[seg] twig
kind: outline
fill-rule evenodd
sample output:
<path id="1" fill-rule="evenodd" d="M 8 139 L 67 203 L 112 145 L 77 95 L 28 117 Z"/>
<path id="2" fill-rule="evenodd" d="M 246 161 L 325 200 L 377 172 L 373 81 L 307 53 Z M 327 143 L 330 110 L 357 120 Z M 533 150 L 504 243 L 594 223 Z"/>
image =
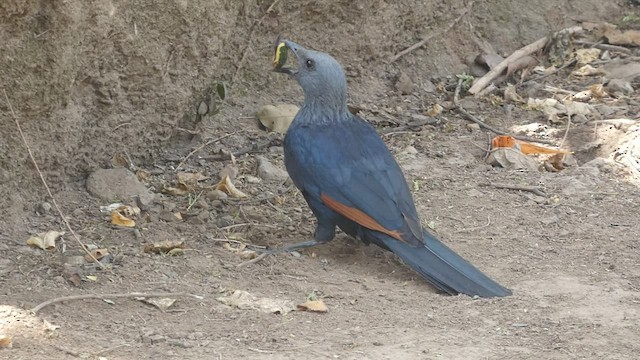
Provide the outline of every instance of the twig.
<path id="1" fill-rule="evenodd" d="M 513 53 L 481 78 L 469 89 L 469 93 L 476 95 L 489 84 L 514 62 L 521 58 L 532 54 L 544 48 L 547 42 L 549 37 L 544 37 L 532 43 L 521 48 Z M 571 34 L 581 31 L 583 27 L 577 26 L 559 30 L 556 34 L 564 32 Z"/>
<path id="2" fill-rule="evenodd" d="M 125 122 L 120 124 L 115 127 L 114 127 L 113 131 L 115 131 L 122 127 L 127 126 L 133 124 L 130 122 Z"/>
<path id="3" fill-rule="evenodd" d="M 256 257 L 247 261 L 237 264 L 236 267 L 241 267 L 259 262 L 260 261 L 270 254 L 268 253 L 262 253 Z"/>
<path id="4" fill-rule="evenodd" d="M 599 49 L 604 50 L 615 51 L 630 55 L 632 52 L 630 49 L 620 46 L 608 44 L 599 43 L 595 43 L 587 41 L 580 40 L 576 40 L 575 43 L 577 44 L 590 46 L 590 47 Z"/>
<path id="5" fill-rule="evenodd" d="M 559 146 L 561 149 L 568 136 L 571 124 L 571 114 L 569 113 L 567 113 L 567 126 L 563 137 L 559 145 Z"/>
<path id="6" fill-rule="evenodd" d="M 93 294 L 75 295 L 55 298 L 44 302 L 31 309 L 31 310 L 35 315 L 41 310 L 46 307 L 60 302 L 69 301 L 89 299 L 121 298 L 128 298 L 143 297 L 147 298 L 156 297 L 191 297 L 200 300 L 204 298 L 202 296 L 185 293 L 139 293 L 134 293 L 101 294 Z"/>
<path id="7" fill-rule="evenodd" d="M 427 36 L 417 43 L 402 51 L 395 55 L 390 61 L 390 63 L 394 63 L 400 58 L 409 53 L 423 46 L 432 39 L 437 36 L 441 36 L 445 34 L 451 30 L 471 9 L 475 2 L 475 0 L 470 2 L 460 15 L 449 24 L 446 28 L 431 34 Z"/>
<path id="8" fill-rule="evenodd" d="M 481 185 L 487 186 L 491 186 L 500 189 L 504 189 L 524 191 L 533 193 L 538 196 L 547 197 L 547 194 L 540 190 L 538 187 L 510 184 L 488 183 L 490 184 L 483 184 Z"/>
<path id="9" fill-rule="evenodd" d="M 256 223 L 252 223 L 246 222 L 248 223 L 240 223 L 218 228 L 220 230 L 228 230 L 233 228 L 245 226 L 264 227 L 278 229 L 279 227 L 273 225 Z"/>
<path id="10" fill-rule="evenodd" d="M 528 137 L 529 136 L 514 135 L 502 130 L 497 129 L 485 123 L 484 122 L 468 112 L 462 107 L 459 101 L 459 94 L 462 84 L 463 80 L 459 78 L 457 86 L 455 90 L 454 97 L 453 101 L 457 111 L 459 112 L 469 120 L 479 125 L 484 128 L 493 132 L 500 135 L 507 135 L 519 140 L 530 142 L 536 142 L 546 144 L 553 144 L 553 142 L 549 140 L 540 139 Z"/>
<path id="11" fill-rule="evenodd" d="M 228 137 L 236 133 L 237 133 L 237 131 L 235 132 L 229 133 L 217 138 L 208 141 L 195 149 L 188 154 L 177 166 L 175 171 L 177 172 L 180 168 L 186 161 L 188 159 L 197 152 L 201 150 L 207 146 L 220 141 L 223 139 Z"/>
<path id="12" fill-rule="evenodd" d="M 390 134 L 396 134 L 406 132 L 404 133 L 416 132 L 420 130 L 422 126 L 429 125 L 435 125 L 440 122 L 437 118 L 427 117 L 426 118 L 420 119 L 413 121 L 391 128 L 386 129 L 382 131 L 383 136 L 390 136 Z M 414 129 L 414 131 L 409 131 Z"/>
<path id="13" fill-rule="evenodd" d="M 238 150 L 231 154 L 235 157 L 239 157 L 246 154 L 251 153 L 258 152 L 272 144 L 275 139 L 269 138 L 264 141 L 258 143 L 254 143 Z"/>
<path id="14" fill-rule="evenodd" d="M 270 354 L 274 353 L 274 351 L 265 350 L 249 347 L 246 348 L 248 349 L 255 352 L 261 353 Z"/>
<path id="15" fill-rule="evenodd" d="M 66 217 L 61 210 L 48 185 L 33 155 L 32 151 L 22 130 L 19 121 L 10 101 L 5 88 L 3 88 L 4 96 L 5 98 L 23 142 L 28 152 L 30 158 L 53 204 L 66 227 L 83 250 L 96 263 L 104 270 L 107 268 L 100 262 L 94 256 L 80 239 L 70 225 Z"/>
<path id="16" fill-rule="evenodd" d="M 270 5 L 266 11 L 266 15 L 267 14 L 271 13 L 273 9 L 280 0 L 274 0 L 272 4 Z"/>
<path id="17" fill-rule="evenodd" d="M 487 219 L 487 223 L 484 225 L 479 226 L 470 228 L 464 228 L 457 231 L 455 232 L 457 233 L 464 232 L 468 232 L 478 230 L 490 226 L 491 222 L 490 216 L 488 216 Z"/>

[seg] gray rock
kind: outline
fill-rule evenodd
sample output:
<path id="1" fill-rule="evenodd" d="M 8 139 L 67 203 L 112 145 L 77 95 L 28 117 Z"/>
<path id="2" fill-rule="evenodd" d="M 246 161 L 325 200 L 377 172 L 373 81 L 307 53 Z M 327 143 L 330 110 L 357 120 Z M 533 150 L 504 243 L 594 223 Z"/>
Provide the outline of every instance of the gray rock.
<path id="1" fill-rule="evenodd" d="M 402 72 L 400 72 L 397 78 L 395 83 L 395 87 L 400 93 L 404 95 L 408 95 L 412 93 L 414 89 L 414 84 L 411 79 L 406 73 Z"/>
<path id="2" fill-rule="evenodd" d="M 137 196 L 142 204 L 151 204 L 154 198 L 154 194 L 149 191 L 144 184 L 140 183 L 135 175 L 125 168 L 116 168 L 114 169 L 99 169 L 90 174 L 86 181 L 86 188 L 90 194 L 104 201 L 126 201 Z"/>
<path id="3" fill-rule="evenodd" d="M 228 195 L 224 192 L 220 190 L 216 189 L 209 191 L 205 196 L 207 200 L 223 200 L 228 198 Z"/>
<path id="4" fill-rule="evenodd" d="M 233 217 L 229 215 L 227 215 L 220 217 L 217 221 L 217 226 L 220 228 L 226 227 L 234 224 L 234 222 Z"/>
<path id="5" fill-rule="evenodd" d="M 47 213 L 51 210 L 52 206 L 50 203 L 47 202 L 43 202 L 39 204 L 37 208 L 38 213 L 42 214 L 46 214 Z"/>
<path id="6" fill-rule="evenodd" d="M 288 177 L 288 173 L 284 170 L 274 165 L 265 158 L 261 156 L 258 156 L 257 159 L 258 164 L 257 171 L 258 176 L 265 180 L 269 180 L 282 181 L 286 180 Z"/>
<path id="7" fill-rule="evenodd" d="M 423 90 L 428 93 L 435 93 L 437 90 L 436 84 L 435 86 L 432 81 L 426 80 L 423 84 Z"/>
<path id="8" fill-rule="evenodd" d="M 178 217 L 177 218 L 173 212 L 166 210 L 164 210 L 160 213 L 159 218 L 162 220 L 166 222 L 177 222 L 181 220 Z"/>
<path id="9" fill-rule="evenodd" d="M 634 89 L 629 81 L 621 79 L 613 79 L 609 81 L 606 87 L 609 93 L 613 94 L 618 93 L 625 95 L 629 95 L 634 93 Z"/>

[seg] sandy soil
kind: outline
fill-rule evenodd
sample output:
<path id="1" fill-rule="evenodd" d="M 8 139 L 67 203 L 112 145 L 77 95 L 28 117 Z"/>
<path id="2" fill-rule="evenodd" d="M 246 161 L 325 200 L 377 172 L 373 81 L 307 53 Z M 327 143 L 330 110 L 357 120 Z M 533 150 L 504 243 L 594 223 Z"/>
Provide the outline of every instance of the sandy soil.
<path id="1" fill-rule="evenodd" d="M 50 2 L 11 0 L 0 3 L 0 84 L 6 89 L 39 164 L 64 214 L 85 243 L 106 249 L 114 255 L 110 270 L 70 265 L 70 259 L 82 253 L 70 235 L 64 235 L 65 253 L 30 248 L 24 243 L 33 233 L 64 228 L 31 164 L 4 99 L 0 100 L 0 316 L 0 327 L 14 335 L 12 349 L 0 349 L 0 358 L 213 359 L 263 358 L 268 359 L 635 359 L 640 351 L 640 225 L 640 192 L 627 171 L 609 159 L 628 131 L 610 126 L 573 125 L 565 144 L 576 152 L 577 164 L 560 172 L 512 171 L 488 166 L 483 160 L 487 133 L 469 128 L 467 119 L 445 110 L 434 124 L 407 131 L 394 131 L 436 103 L 449 103 L 457 74 L 466 70 L 465 60 L 478 54 L 483 41 L 505 55 L 555 30 L 584 21 L 618 21 L 635 10 L 624 1 L 489 1 L 476 3 L 470 13 L 448 33 L 390 65 L 386 60 L 426 35 L 446 27 L 466 5 L 462 2 L 292 1 L 266 2 L 244 1 L 86 1 Z M 261 246 L 275 246 L 311 237 L 315 221 L 299 193 L 277 180 L 254 180 L 258 155 L 282 168 L 282 135 L 266 133 L 251 116 L 264 104 L 300 102 L 302 93 L 293 82 L 270 71 L 272 43 L 279 32 L 307 46 L 332 53 L 346 66 L 352 102 L 382 132 L 411 182 L 423 223 L 459 253 L 515 292 L 503 300 L 441 296 L 391 254 L 341 235 L 328 245 L 297 253 L 266 257 L 258 262 L 238 267 L 245 260 L 225 246 L 224 237 Z M 136 230 L 112 226 L 98 207 L 119 199 L 100 199 L 87 192 L 87 177 L 96 170 L 114 168 L 116 160 L 129 157 L 135 168 L 150 173 L 143 183 L 150 193 Z M 236 186 L 250 197 L 246 200 L 218 200 L 197 191 L 175 197 L 162 192 L 176 181 L 175 167 L 197 146 L 226 134 L 232 134 L 192 155 L 184 164 L 185 171 L 204 173 L 203 187 L 218 183 L 220 170 L 232 162 L 224 153 L 242 151 L 236 158 Z M 540 112 L 466 97 L 462 105 L 501 129 L 540 122 L 535 135 L 561 142 L 565 123 L 549 124 Z M 284 315 L 232 308 L 215 300 L 232 290 L 244 290 L 256 296 L 301 303 L 313 292 L 330 308 L 326 314 L 293 311 Z M 37 318 L 4 305 L 27 309 L 59 296 L 134 292 L 185 292 L 204 298 L 182 297 L 164 312 L 134 299 L 79 300 L 53 304 L 40 311 Z M 188 247 L 180 257 L 143 253 L 143 245 L 164 240 L 184 241 Z M 215 84 L 226 82 L 228 95 L 215 115 L 196 116 L 198 104 L 215 98 Z M 596 80 L 566 77 L 571 69 L 543 80 L 554 86 L 578 91 Z M 634 117 L 640 112 L 637 90 L 611 116 Z M 495 182 L 539 187 L 547 196 L 486 186 Z M 394 86 L 401 72 L 411 78 L 412 94 L 402 95 Z M 183 221 L 173 221 L 169 215 L 178 211 L 185 214 Z"/>

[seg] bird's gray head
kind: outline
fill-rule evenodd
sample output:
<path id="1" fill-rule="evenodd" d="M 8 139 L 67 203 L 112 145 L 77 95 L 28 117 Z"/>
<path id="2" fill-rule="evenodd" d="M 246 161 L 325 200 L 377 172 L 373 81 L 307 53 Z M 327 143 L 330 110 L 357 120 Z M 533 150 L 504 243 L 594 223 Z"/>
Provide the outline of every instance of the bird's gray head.
<path id="1" fill-rule="evenodd" d="M 347 110 L 347 85 L 345 75 L 343 70 L 339 63 L 331 56 L 322 52 L 306 49 L 291 41 L 286 40 L 282 42 L 297 58 L 297 68 L 279 66 L 274 67 L 274 71 L 284 73 L 289 75 L 298 81 L 304 92 L 306 105 L 317 105 L 325 107 L 330 107 L 337 111 Z"/>

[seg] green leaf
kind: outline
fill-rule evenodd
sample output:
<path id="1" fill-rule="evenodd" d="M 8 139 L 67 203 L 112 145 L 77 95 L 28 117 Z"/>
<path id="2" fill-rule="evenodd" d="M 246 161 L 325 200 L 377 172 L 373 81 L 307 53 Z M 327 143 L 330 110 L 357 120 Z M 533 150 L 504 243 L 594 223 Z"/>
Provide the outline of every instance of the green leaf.
<path id="1" fill-rule="evenodd" d="M 217 93 L 221 100 L 224 100 L 226 96 L 226 92 L 227 92 L 226 86 L 224 82 L 218 82 L 216 86 Z"/>

